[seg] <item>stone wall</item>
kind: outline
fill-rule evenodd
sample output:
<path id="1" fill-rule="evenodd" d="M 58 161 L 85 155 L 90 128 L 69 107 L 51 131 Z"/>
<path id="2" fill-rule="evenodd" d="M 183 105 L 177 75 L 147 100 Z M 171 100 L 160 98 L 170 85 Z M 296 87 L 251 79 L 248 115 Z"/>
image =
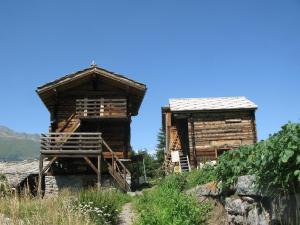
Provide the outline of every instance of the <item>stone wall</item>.
<path id="1" fill-rule="evenodd" d="M 226 223 L 223 222 L 218 224 L 227 225 L 300 225 L 300 194 L 281 196 L 268 196 L 268 192 L 257 190 L 254 184 L 255 180 L 255 176 L 240 176 L 235 186 L 225 192 L 218 189 L 216 183 L 211 183 L 204 185 L 198 186 L 188 191 L 188 194 L 193 194 L 202 202 L 208 199 L 213 200 L 223 205 L 225 216 L 227 219 Z"/>
<path id="2" fill-rule="evenodd" d="M 58 191 L 64 189 L 79 190 L 83 188 L 93 187 L 96 185 L 97 179 L 95 175 L 56 175 L 54 176 L 45 176 L 44 179 L 44 190 L 45 196 L 56 195 L 58 194 Z M 109 176 L 102 175 L 101 183 L 102 187 L 108 187 L 115 186 L 113 179 Z"/>

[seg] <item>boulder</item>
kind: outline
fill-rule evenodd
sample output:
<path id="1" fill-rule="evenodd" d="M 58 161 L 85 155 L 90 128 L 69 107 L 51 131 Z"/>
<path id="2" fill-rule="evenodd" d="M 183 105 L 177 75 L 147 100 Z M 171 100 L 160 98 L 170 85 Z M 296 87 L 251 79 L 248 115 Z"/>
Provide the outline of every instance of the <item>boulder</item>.
<path id="1" fill-rule="evenodd" d="M 254 205 L 252 204 L 250 204 L 246 201 L 241 201 L 243 200 L 239 198 L 235 198 L 235 196 L 231 197 L 229 197 L 225 198 L 225 202 L 224 207 L 225 205 L 225 210 L 230 214 L 236 215 L 240 215 L 244 216 L 246 215 L 248 211 L 252 209 Z"/>
<path id="2" fill-rule="evenodd" d="M 247 218 L 247 223 L 245 224 L 252 225 L 269 225 L 270 223 L 269 214 L 261 207 L 254 207 L 253 209 L 249 211 Z"/>
<path id="3" fill-rule="evenodd" d="M 215 197 L 220 195 L 221 194 L 221 190 L 218 188 L 216 183 L 215 182 L 211 182 L 203 185 L 199 185 L 191 189 L 186 192 L 188 194 L 193 194 L 197 196 L 198 197 L 204 197 L 202 196 L 209 197 Z"/>
<path id="4" fill-rule="evenodd" d="M 240 176 L 237 181 L 236 186 L 235 185 L 236 190 L 235 194 L 242 196 L 262 196 L 262 192 L 256 188 L 255 183 L 255 176 L 253 175 L 247 175 L 243 176 Z"/>

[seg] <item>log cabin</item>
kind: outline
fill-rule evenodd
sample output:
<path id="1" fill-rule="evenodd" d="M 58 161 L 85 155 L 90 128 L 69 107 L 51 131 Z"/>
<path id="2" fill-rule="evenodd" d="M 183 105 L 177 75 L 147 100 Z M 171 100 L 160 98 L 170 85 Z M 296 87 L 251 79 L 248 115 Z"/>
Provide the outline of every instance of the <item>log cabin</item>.
<path id="1" fill-rule="evenodd" d="M 39 181 L 38 188 L 42 190 L 43 175 L 83 175 L 94 174 L 97 179 L 97 186 L 101 187 L 101 174 L 108 173 L 123 190 L 127 191 L 131 190 L 131 171 L 128 170 L 126 163 L 130 161 L 131 151 L 131 143 L 130 145 L 131 131 L 130 127 L 132 116 L 137 116 L 146 91 L 146 85 L 99 67 L 94 63 L 89 68 L 67 75 L 37 88 L 36 92 L 50 113 L 50 121 L 49 133 L 41 134 L 41 148 L 40 152 Z M 44 165 L 44 160 L 48 160 L 48 164 Z"/>
<path id="2" fill-rule="evenodd" d="M 175 170 L 177 172 L 188 171 L 192 168 L 197 168 L 201 163 L 216 160 L 218 156 L 224 152 L 238 147 L 242 145 L 252 144 L 257 142 L 257 135 L 255 117 L 256 105 L 245 97 L 221 97 L 217 98 L 187 98 L 169 99 L 169 105 L 162 107 L 162 126 L 166 137 L 165 158 L 165 169 L 170 172 Z"/>

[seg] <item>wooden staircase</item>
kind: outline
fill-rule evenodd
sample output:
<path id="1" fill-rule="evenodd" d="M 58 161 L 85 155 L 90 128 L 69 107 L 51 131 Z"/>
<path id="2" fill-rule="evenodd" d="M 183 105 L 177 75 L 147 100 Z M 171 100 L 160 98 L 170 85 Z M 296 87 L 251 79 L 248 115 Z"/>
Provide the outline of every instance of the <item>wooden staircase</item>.
<path id="1" fill-rule="evenodd" d="M 130 172 L 123 163 L 117 156 L 115 152 L 111 149 L 107 143 L 103 140 L 103 145 L 108 149 L 111 154 L 112 158 L 111 157 L 111 162 L 107 159 L 104 158 L 104 159 L 107 163 L 108 167 L 108 170 L 111 175 L 119 185 L 122 190 L 127 191 L 125 192 L 131 191 L 131 174 Z"/>
<path id="2" fill-rule="evenodd" d="M 108 166 L 108 171 L 118 184 L 122 190 L 127 191 L 131 191 L 131 174 L 122 161 L 118 158 L 116 154 L 104 140 L 102 139 L 103 140 L 103 144 L 110 153 L 111 155 L 111 160 L 108 158 L 104 157 L 103 152 L 102 153 L 103 158 L 106 162 Z M 56 132 L 61 133 L 66 133 L 69 135 L 58 136 L 55 140 L 56 143 L 59 143 L 59 145 L 62 149 L 68 142 L 68 140 L 70 140 L 72 136 L 80 126 L 81 122 L 79 118 L 75 115 L 77 114 L 75 113 L 70 116 L 66 122 L 66 124 L 60 129 L 56 130 Z"/>

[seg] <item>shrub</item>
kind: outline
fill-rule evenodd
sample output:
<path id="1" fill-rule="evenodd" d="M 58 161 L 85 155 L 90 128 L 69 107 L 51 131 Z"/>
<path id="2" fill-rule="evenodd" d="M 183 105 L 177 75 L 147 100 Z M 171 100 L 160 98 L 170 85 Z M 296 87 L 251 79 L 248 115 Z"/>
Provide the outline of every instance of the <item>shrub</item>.
<path id="1" fill-rule="evenodd" d="M 207 164 L 208 165 L 204 165 L 203 168 L 202 168 L 198 170 L 193 170 L 189 173 L 186 174 L 186 182 L 187 180 L 186 188 L 188 189 L 193 187 L 197 185 L 200 185 L 208 183 L 214 181 L 216 181 L 216 172 L 215 167 L 216 166 Z"/>
<path id="2" fill-rule="evenodd" d="M 218 162 L 216 166 L 215 173 L 217 181 L 222 181 L 222 188 L 227 188 L 231 185 L 234 184 L 239 176 L 253 173 L 256 167 L 255 165 L 256 157 L 257 159 L 255 148 L 251 144 L 247 146 L 243 146 L 238 149 L 233 150 L 225 152 L 219 157 Z"/>
<path id="3" fill-rule="evenodd" d="M 298 186 L 300 182 L 300 124 L 287 123 L 289 124 L 284 125 L 281 130 L 277 133 L 269 137 L 269 138 L 265 143 L 263 142 L 256 146 L 257 154 L 256 170 L 256 174 L 258 186 L 262 188 L 266 188 L 272 192 L 287 192 L 299 190 Z"/>
<path id="4" fill-rule="evenodd" d="M 268 189 L 270 194 L 280 193 L 294 191 L 299 187 L 300 177 L 300 123 L 288 123 L 282 127 L 282 129 L 277 133 L 270 136 L 267 141 L 263 141 L 251 146 L 243 146 L 238 149 L 226 152 L 219 159 L 216 169 L 217 180 L 222 182 L 222 187 L 227 187 L 236 182 L 237 178 L 242 175 L 252 174 L 256 175 L 257 187 L 261 189 Z"/>
<path id="5" fill-rule="evenodd" d="M 130 200 L 130 198 L 128 195 L 116 190 L 105 190 L 99 191 L 95 189 L 90 189 L 86 190 L 81 190 L 78 196 L 77 206 L 80 211 L 81 212 L 86 215 L 89 215 L 93 222 L 100 224 L 117 224 L 118 216 L 122 205 L 126 202 Z"/>
<path id="6" fill-rule="evenodd" d="M 209 211 L 211 207 L 209 204 L 203 204 L 199 205 L 195 199 L 191 196 L 185 195 L 182 191 L 186 183 L 184 176 L 180 175 L 172 175 L 165 178 L 155 189 L 145 192 L 136 202 L 136 208 L 139 213 L 137 224 L 142 225 L 152 225 L 163 224 L 167 225 L 170 224 L 175 225 L 179 224 L 186 225 L 202 224 L 206 221 Z"/>

